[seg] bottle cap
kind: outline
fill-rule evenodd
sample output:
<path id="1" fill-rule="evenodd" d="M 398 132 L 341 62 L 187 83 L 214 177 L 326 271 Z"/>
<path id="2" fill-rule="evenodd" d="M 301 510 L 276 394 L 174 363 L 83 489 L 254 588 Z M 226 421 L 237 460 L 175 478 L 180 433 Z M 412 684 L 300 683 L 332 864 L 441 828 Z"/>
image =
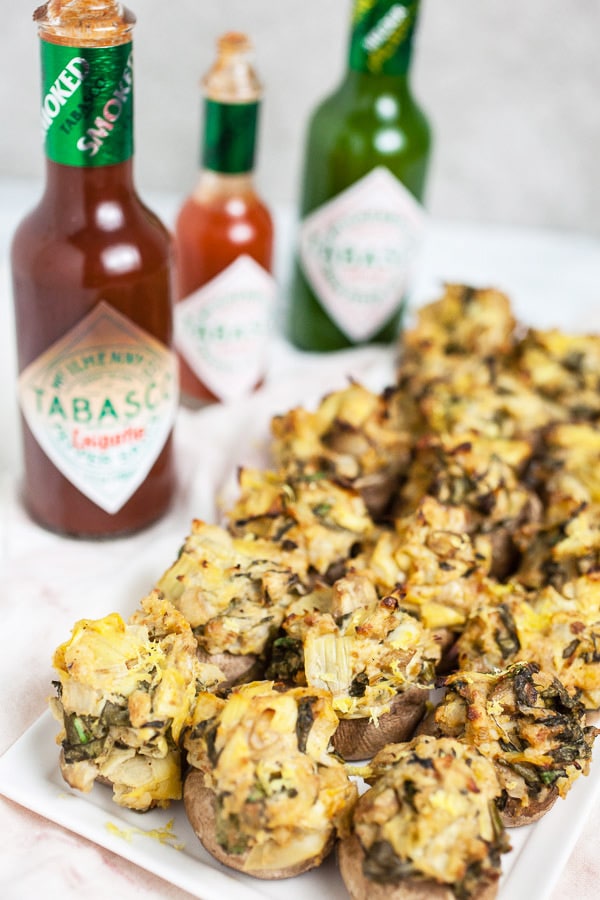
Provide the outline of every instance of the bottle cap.
<path id="1" fill-rule="evenodd" d="M 262 93 L 262 86 L 252 65 L 254 54 L 253 46 L 247 34 L 232 31 L 221 36 L 217 42 L 217 57 L 213 65 L 202 80 L 202 87 L 207 98 L 226 103 L 242 103 L 260 100 Z"/>
<path id="2" fill-rule="evenodd" d="M 35 10 L 33 17 L 39 28 L 40 37 L 53 42 L 73 46 L 110 46 L 129 42 L 132 29 L 136 20 L 133 13 L 116 0 L 51 0 Z"/>

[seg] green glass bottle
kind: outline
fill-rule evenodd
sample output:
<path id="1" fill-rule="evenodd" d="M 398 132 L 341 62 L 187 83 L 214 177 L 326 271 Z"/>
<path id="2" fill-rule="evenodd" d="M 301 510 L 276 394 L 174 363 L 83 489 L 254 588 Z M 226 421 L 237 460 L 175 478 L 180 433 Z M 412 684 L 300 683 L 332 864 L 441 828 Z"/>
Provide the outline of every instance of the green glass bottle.
<path id="1" fill-rule="evenodd" d="M 407 286 L 424 230 L 424 214 L 421 206 L 432 137 L 427 119 L 412 96 L 409 79 L 412 44 L 419 10 L 419 0 L 354 0 L 348 69 L 340 87 L 317 107 L 309 121 L 302 186 L 297 256 L 290 298 L 289 337 L 293 343 L 304 350 L 331 351 L 357 344 L 392 341 L 398 333 Z"/>

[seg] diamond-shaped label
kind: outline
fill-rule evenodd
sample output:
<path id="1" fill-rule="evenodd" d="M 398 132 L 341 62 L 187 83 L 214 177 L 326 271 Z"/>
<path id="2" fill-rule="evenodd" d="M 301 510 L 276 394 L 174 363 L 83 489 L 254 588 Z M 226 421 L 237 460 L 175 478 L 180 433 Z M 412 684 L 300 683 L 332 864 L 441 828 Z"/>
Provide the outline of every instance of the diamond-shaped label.
<path id="1" fill-rule="evenodd" d="M 260 265 L 247 255 L 242 255 L 211 281 L 177 304 L 175 308 L 175 340 L 177 348 L 196 375 L 216 396 L 225 401 L 234 400 L 251 391 L 265 373 L 268 345 L 272 327 L 276 290 L 275 281 Z"/>
<path id="2" fill-rule="evenodd" d="M 423 209 L 413 196 L 387 168 L 380 166 L 307 216 L 301 225 L 299 250 L 301 263 L 306 276 L 320 302 L 340 329 L 353 341 L 367 340 L 389 320 L 402 301 L 423 239 L 425 216 Z"/>
<path id="3" fill-rule="evenodd" d="M 18 386 L 21 411 L 35 438 L 48 457 L 68 480 L 99 507 L 111 514 L 117 513 L 145 479 L 161 451 L 172 429 L 178 405 L 177 362 L 173 351 L 103 301 L 70 331 L 50 347 L 21 373 Z"/>

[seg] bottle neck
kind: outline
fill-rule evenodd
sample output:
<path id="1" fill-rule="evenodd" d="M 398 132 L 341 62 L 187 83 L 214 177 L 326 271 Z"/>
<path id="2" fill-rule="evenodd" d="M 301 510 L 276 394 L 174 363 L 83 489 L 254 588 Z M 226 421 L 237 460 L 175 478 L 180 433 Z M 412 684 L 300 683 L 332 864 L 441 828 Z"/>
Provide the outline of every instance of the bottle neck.
<path id="1" fill-rule="evenodd" d="M 419 9 L 419 0 L 354 0 L 348 65 L 350 70 L 368 75 L 385 76 L 406 76 L 410 66 L 413 40 Z"/>
<path id="2" fill-rule="evenodd" d="M 68 166 L 46 159 L 45 199 L 55 203 L 63 215 L 67 210 L 84 209 L 89 205 L 107 202 L 123 203 L 135 193 L 133 174 L 133 159 L 129 158 L 121 163 L 93 168 Z"/>
<path id="3" fill-rule="evenodd" d="M 206 96 L 204 103 L 204 127 L 201 157 L 201 164 L 204 170 L 227 176 L 247 176 L 253 173 L 255 162 L 256 140 L 260 107 L 259 100 L 240 102 L 223 102 Z"/>
<path id="4" fill-rule="evenodd" d="M 395 75 L 387 74 L 375 75 L 369 72 L 347 69 L 340 86 L 340 91 L 348 93 L 353 99 L 363 97 L 366 103 L 371 103 L 373 98 L 388 93 L 400 99 L 411 94 L 409 73 Z"/>
<path id="5" fill-rule="evenodd" d="M 46 155 L 49 161 L 75 169 L 93 169 L 116 166 L 131 159 L 133 152 L 133 65 L 131 40 L 107 46 L 77 46 L 41 39 L 42 87 L 41 119 Z"/>
<path id="6" fill-rule="evenodd" d="M 203 168 L 200 173 L 193 195 L 195 201 L 202 204 L 208 204 L 214 201 L 226 200 L 231 198 L 255 195 L 254 172 L 239 174 L 227 174 Z"/>

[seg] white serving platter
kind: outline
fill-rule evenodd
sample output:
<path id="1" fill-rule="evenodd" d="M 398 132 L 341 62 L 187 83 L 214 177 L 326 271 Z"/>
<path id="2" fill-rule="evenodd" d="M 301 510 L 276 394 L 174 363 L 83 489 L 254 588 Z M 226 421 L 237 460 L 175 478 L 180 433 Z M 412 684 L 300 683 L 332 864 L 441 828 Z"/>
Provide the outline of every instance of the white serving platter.
<path id="1" fill-rule="evenodd" d="M 55 743 L 58 726 L 48 711 L 0 758 L 0 793 L 16 802 L 136 864 L 203 900 L 254 900 L 276 898 L 280 900 L 343 900 L 348 896 L 332 857 L 320 868 L 291 879 L 269 882 L 242 875 L 217 863 L 202 847 L 191 829 L 181 801 L 168 808 L 141 814 L 122 809 L 113 803 L 111 789 L 98 785 L 87 795 L 72 790 L 63 781 L 58 766 L 58 749 Z M 509 830 L 513 850 L 503 857 L 503 871 L 498 900 L 545 900 L 551 893 L 600 790 L 600 762 L 592 762 L 590 774 L 577 780 L 566 799 L 558 801 L 545 817 L 533 825 Z"/>

